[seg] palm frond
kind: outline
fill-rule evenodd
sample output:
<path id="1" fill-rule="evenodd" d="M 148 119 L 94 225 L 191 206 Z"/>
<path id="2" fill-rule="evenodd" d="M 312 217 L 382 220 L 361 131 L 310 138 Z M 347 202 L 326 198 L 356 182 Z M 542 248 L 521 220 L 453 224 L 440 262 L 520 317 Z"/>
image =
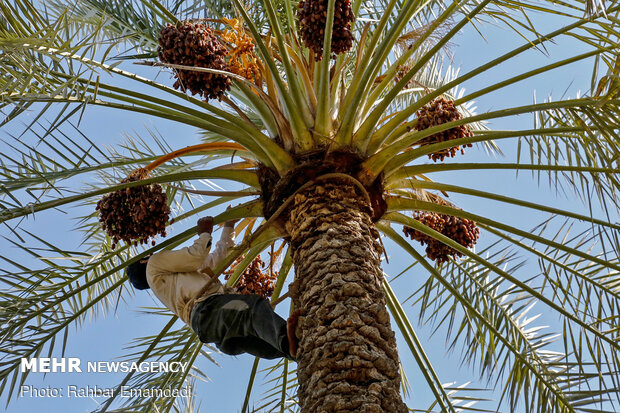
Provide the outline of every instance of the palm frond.
<path id="1" fill-rule="evenodd" d="M 121 395 L 120 409 L 127 411 L 164 412 L 173 411 L 179 395 L 191 392 L 192 387 L 187 384 L 199 380 L 208 380 L 207 376 L 194 365 L 198 356 L 202 356 L 212 363 L 217 364 L 211 354 L 218 351 L 211 346 L 202 344 L 193 332 L 186 326 L 176 329 L 171 329 L 178 317 L 170 315 L 167 311 L 156 310 L 146 312 L 151 316 L 158 315 L 171 319 L 157 336 L 149 336 L 137 339 L 129 347 L 133 352 L 124 355 L 124 361 L 140 363 L 145 362 L 175 362 L 179 368 L 178 372 L 169 371 L 151 372 L 129 372 L 116 388 L 114 396 L 107 399 L 99 411 L 106 412 Z M 130 391 L 137 388 L 141 391 Z M 161 392 L 162 389 L 169 389 L 165 392 Z"/>
<path id="2" fill-rule="evenodd" d="M 496 378 L 508 400 L 510 408 L 514 410 L 519 402 L 519 395 L 524 395 L 527 408 L 532 411 L 586 411 L 604 401 L 609 402 L 608 395 L 617 370 L 613 362 L 604 364 L 588 361 L 588 356 L 576 360 L 571 357 L 575 349 L 568 345 L 565 353 L 556 351 L 554 342 L 563 334 L 546 333 L 540 334 L 541 327 L 529 325 L 538 317 L 526 317 L 535 302 L 533 297 L 500 276 L 493 276 L 490 268 L 467 258 L 460 263 L 454 262 L 436 269 L 425 261 L 410 245 L 394 232 L 388 230 L 387 234 L 423 264 L 432 276 L 414 296 L 421 307 L 420 315 L 423 320 L 433 322 L 437 329 L 444 324 L 449 336 L 453 336 L 452 347 L 458 342 L 463 342 L 464 360 L 469 363 L 477 361 L 482 372 Z M 512 260 L 501 248 L 488 258 L 497 257 L 493 267 L 504 266 Z M 517 261 L 504 271 L 514 273 L 523 265 Z M 539 404 L 536 395 L 538 391 L 547 403 Z M 596 377 L 605 377 L 606 381 L 600 382 Z M 581 364 L 581 369 L 574 368 Z M 582 391 L 587 386 L 589 391 Z"/>

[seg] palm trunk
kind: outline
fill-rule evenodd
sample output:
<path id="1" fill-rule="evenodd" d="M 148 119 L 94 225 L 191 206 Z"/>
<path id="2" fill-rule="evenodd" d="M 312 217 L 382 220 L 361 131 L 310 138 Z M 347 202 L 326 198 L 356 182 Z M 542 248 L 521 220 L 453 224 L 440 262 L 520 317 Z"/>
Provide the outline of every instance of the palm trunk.
<path id="1" fill-rule="evenodd" d="M 400 396 L 399 362 L 394 334 L 391 328 L 381 284 L 383 277 L 380 265 L 380 249 L 378 234 L 371 221 L 369 205 L 353 185 L 337 182 L 316 185 L 295 197 L 286 226 L 291 238 L 296 276 L 291 288 L 291 295 L 295 308 L 301 312 L 296 332 L 299 339 L 298 360 L 299 401 L 302 413 L 350 412 L 399 413 L 408 411 Z"/>

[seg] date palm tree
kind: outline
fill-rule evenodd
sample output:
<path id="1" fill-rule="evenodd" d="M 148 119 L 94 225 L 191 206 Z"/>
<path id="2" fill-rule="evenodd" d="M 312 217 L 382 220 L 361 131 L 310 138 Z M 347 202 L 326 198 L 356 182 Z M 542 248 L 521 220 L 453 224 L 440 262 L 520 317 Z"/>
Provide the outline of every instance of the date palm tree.
<path id="1" fill-rule="evenodd" d="M 353 0 L 349 19 L 347 0 L 197 2 L 146 0 L 10 0 L 0 3 L 0 98 L 6 125 L 25 118 L 28 131 L 45 125 L 36 145 L 17 137 L 11 147 L 21 155 L 2 154 L 2 219 L 9 241 L 40 261 L 40 268 L 4 255 L 1 322 L 0 389 L 9 400 L 29 374 L 20 371 L 20 359 L 48 353 L 66 345 L 70 328 L 129 294 L 123 268 L 146 255 L 181 244 L 195 235 L 191 228 L 144 246 L 162 229 L 148 207 L 121 226 L 103 231 L 95 205 L 105 194 L 135 194 L 138 188 L 164 188 L 168 204 L 178 212 L 173 221 L 160 223 L 171 229 L 232 201 L 237 205 L 214 216 L 216 224 L 238 218 L 238 245 L 214 271 L 216 277 L 227 271 L 229 286 L 242 282 L 255 258 L 269 253 L 269 268 L 252 275 L 274 278 L 273 305 L 290 296 L 299 344 L 296 369 L 284 359 L 272 367 L 278 386 L 258 410 L 316 412 L 406 412 L 402 396 L 406 380 L 396 347 L 395 327 L 429 386 L 439 411 L 468 410 L 477 398 L 443 385 L 404 307 L 381 268 L 382 255 L 407 254 L 417 277 L 427 277 L 415 294 L 417 318 L 445 330 L 451 347 L 462 343 L 465 362 L 476 365 L 501 393 L 500 405 L 540 412 L 613 411 L 618 402 L 620 280 L 617 167 L 620 157 L 619 2 L 470 0 L 456 1 Z M 114 120 L 113 109 L 151 116 L 199 129 L 203 142 L 179 149 L 174 136 L 153 137 L 151 146 L 130 138 L 124 156 L 114 148 L 107 152 L 83 135 L 74 120 L 98 105 Z M 558 72 L 569 65 L 587 60 L 596 63 L 588 94 L 516 106 L 505 93 L 501 107 L 476 114 L 472 101 Z M 491 174 L 501 170 L 531 172 L 557 190 L 570 192 L 575 202 L 552 206 L 526 196 L 502 195 L 451 182 L 450 171 Z M 165 311 L 169 321 L 160 332 L 136 341 L 130 360 L 184 360 L 193 365 L 202 354 L 211 357 L 193 333 Z M 522 39 L 521 44 L 487 61 L 471 55 L 472 69 L 462 74 L 445 64 L 457 33 L 473 28 L 485 34 L 490 21 Z M 76 229 L 87 234 L 81 250 L 73 251 L 48 242 L 42 230 L 26 230 L 24 218 L 45 216 L 71 205 L 89 206 Z M 457 207 L 448 197 L 465 195 L 481 205 L 496 202 L 546 215 L 542 224 L 514 223 Z M 129 373 L 122 383 L 142 387 L 184 387 L 189 375 Z M 195 54 L 197 43 L 166 43 L 164 29 L 201 31 L 214 45 L 206 55 Z M 175 411 L 174 397 L 134 397 L 123 400 L 126 411 Z M 500 154 L 500 148 L 515 143 L 517 158 L 500 162 L 460 162 L 458 152 Z M 526 314 L 534 303 L 560 320 L 557 337 L 541 331 Z M 523 65 L 511 76 L 508 70 L 465 95 L 462 85 L 497 68 L 513 68 L 516 61 Z M 534 126 L 499 130 L 489 123 L 530 114 Z M 557 56 L 546 49 L 566 38 L 578 45 L 571 56 Z M 527 67 L 519 59 L 533 49 L 548 53 L 544 64 Z M 220 179 L 225 186 L 206 191 L 194 189 L 193 182 Z M 167 53 L 220 63 L 189 64 L 164 57 Z M 540 264 L 536 277 L 518 259 L 522 256 Z M 178 77 L 174 87 L 156 76 L 161 70 Z M 104 403 L 101 411 L 111 410 L 117 394 Z M 212 197 L 209 202 L 197 202 L 196 194 Z M 486 247 L 472 248 L 480 235 Z M 119 219 L 113 207 L 105 219 Z M 559 22 L 554 30 L 544 31 L 549 22 Z M 117 233 L 135 229 L 134 238 Z M 258 359 L 253 366 L 251 384 L 258 370 Z M 590 213 L 580 213 L 582 200 Z"/>

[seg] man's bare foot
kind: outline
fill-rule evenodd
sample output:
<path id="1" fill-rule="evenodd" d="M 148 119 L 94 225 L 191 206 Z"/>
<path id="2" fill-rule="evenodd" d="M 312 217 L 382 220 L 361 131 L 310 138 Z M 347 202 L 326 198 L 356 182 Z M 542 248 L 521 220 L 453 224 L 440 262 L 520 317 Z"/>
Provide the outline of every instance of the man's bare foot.
<path id="1" fill-rule="evenodd" d="M 296 335 L 296 328 L 298 321 L 299 317 L 303 311 L 299 310 L 296 310 L 291 314 L 287 320 L 287 335 L 289 347 L 289 352 L 292 358 L 296 360 L 296 355 L 298 347 L 298 339 Z"/>

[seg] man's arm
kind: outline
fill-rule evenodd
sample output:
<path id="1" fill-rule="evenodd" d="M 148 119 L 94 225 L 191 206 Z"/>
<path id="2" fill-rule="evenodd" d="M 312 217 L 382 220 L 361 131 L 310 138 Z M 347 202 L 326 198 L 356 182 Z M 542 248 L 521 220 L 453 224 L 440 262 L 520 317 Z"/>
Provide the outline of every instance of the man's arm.
<path id="1" fill-rule="evenodd" d="M 149 258 L 148 265 L 148 271 L 156 273 L 163 272 L 189 272 L 198 270 L 202 265 L 211 247 L 211 234 L 207 233 L 203 233 L 194 241 L 193 245 L 176 250 L 165 250 L 154 254 Z"/>
<path id="2" fill-rule="evenodd" d="M 206 217 L 198 220 L 197 229 L 199 236 L 191 246 L 175 250 L 165 250 L 154 254 L 149 258 L 147 270 L 149 273 L 172 272 L 186 272 L 195 271 L 202 267 L 204 261 L 210 249 L 212 241 L 211 233 L 213 228 L 213 221 L 212 217 Z"/>
<path id="3" fill-rule="evenodd" d="M 234 223 L 237 221 L 229 221 L 224 225 L 220 239 L 217 243 L 214 250 L 209 254 L 204 263 L 204 268 L 208 268 L 212 270 L 226 257 L 230 249 L 234 244 Z"/>

